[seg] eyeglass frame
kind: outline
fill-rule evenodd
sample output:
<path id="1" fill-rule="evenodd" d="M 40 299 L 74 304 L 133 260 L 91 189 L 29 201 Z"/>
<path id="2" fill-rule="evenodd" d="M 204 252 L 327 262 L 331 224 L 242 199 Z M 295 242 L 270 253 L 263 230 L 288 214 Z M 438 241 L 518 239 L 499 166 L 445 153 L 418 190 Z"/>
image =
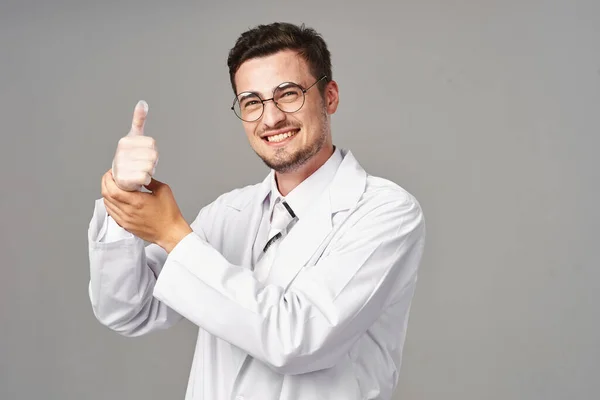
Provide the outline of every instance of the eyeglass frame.
<path id="1" fill-rule="evenodd" d="M 230 109 L 233 111 L 237 118 L 245 122 L 254 122 L 259 120 L 263 116 L 265 108 L 265 102 L 272 101 L 279 110 L 285 113 L 291 114 L 299 111 L 305 105 L 306 92 L 318 83 L 327 77 L 327 75 L 324 75 L 316 81 L 305 89 L 300 84 L 293 82 L 288 82 L 290 81 L 280 83 L 273 91 L 273 97 L 266 99 L 262 99 L 260 95 L 256 92 L 249 91 L 240 93 L 236 95 L 232 105 Z M 291 84 L 296 86 L 300 88 L 303 94 L 303 98 L 302 103 L 299 108 L 294 111 L 286 111 L 282 110 L 274 99 L 274 95 L 275 91 L 279 89 L 283 84 Z M 243 119 L 236 113 L 234 108 L 236 101 L 239 101 L 239 96 L 245 93 L 249 93 L 257 96 L 261 103 L 262 107 L 260 115 L 255 119 L 251 120 L 247 120 Z"/>

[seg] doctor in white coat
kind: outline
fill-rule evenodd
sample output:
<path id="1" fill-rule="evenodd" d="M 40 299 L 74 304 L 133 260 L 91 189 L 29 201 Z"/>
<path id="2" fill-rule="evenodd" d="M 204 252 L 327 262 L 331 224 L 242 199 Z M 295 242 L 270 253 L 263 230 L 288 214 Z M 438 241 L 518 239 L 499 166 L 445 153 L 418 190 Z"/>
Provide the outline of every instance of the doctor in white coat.
<path id="1" fill-rule="evenodd" d="M 425 228 L 423 213 L 416 199 L 399 185 L 367 173 L 350 151 L 333 146 L 329 119 L 338 106 L 338 86 L 332 78 L 329 52 L 323 39 L 313 29 L 277 23 L 257 27 L 242 34 L 229 54 L 228 62 L 235 99 L 231 108 L 242 124 L 253 150 L 272 170 L 263 181 L 227 192 L 202 208 L 190 226 L 186 223 L 168 186 L 152 177 L 159 156 L 153 139 L 142 134 L 148 105 L 141 101 L 135 109 L 131 132 L 119 141 L 111 169 L 101 178 L 102 198 L 96 201 L 88 232 L 90 269 L 89 294 L 94 315 L 102 324 L 120 334 L 133 337 L 168 328 L 184 317 L 199 327 L 198 336 L 185 399 L 190 400 L 252 399 L 257 400 L 328 400 L 391 399 L 397 384 L 411 303 L 424 246 Z"/>

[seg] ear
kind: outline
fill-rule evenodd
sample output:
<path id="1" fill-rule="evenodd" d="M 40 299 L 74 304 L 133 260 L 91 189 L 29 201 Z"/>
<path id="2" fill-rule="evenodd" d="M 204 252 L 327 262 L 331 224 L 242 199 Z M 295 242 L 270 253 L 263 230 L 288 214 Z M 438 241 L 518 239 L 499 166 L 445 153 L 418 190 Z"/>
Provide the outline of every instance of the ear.
<path id="1" fill-rule="evenodd" d="M 336 81 L 332 80 L 326 84 L 327 85 L 325 89 L 324 98 L 326 109 L 328 114 L 333 114 L 336 112 L 339 101 L 339 89 Z"/>

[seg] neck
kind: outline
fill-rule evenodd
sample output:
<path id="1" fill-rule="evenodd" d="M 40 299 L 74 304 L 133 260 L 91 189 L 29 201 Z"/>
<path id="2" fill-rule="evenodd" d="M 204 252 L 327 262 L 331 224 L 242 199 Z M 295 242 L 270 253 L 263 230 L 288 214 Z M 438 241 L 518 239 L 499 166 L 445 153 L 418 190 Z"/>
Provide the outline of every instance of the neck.
<path id="1" fill-rule="evenodd" d="M 293 171 L 282 173 L 276 172 L 275 177 L 279 192 L 285 197 L 296 187 L 316 171 L 330 158 L 334 150 L 332 143 L 324 146 L 318 153 L 299 168 Z"/>

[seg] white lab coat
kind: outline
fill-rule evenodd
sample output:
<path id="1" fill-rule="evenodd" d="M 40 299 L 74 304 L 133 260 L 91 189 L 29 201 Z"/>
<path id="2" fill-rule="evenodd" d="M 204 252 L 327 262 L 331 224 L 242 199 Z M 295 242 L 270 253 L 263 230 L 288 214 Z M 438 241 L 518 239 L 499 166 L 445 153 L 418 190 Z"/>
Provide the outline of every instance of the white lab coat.
<path id="1" fill-rule="evenodd" d="M 425 239 L 425 222 L 419 203 L 410 193 L 390 181 L 366 174 L 350 151 L 342 150 L 344 158 L 330 185 L 282 241 L 269 275 L 264 284 L 254 278 L 252 268 L 252 248 L 261 218 L 262 202 L 270 188 L 268 180 L 223 194 L 201 210 L 191 225 L 194 231 L 183 239 L 169 254 L 153 243 L 145 248 L 142 239 L 133 237 L 108 243 L 98 242 L 98 234 L 107 216 L 101 199 L 97 200 L 89 229 L 90 286 L 89 293 L 94 314 L 102 324 L 123 335 L 138 336 L 169 327 L 183 317 L 200 327 L 185 400 L 257 399 L 318 400 L 390 399 L 397 384 L 410 307 Z"/>

